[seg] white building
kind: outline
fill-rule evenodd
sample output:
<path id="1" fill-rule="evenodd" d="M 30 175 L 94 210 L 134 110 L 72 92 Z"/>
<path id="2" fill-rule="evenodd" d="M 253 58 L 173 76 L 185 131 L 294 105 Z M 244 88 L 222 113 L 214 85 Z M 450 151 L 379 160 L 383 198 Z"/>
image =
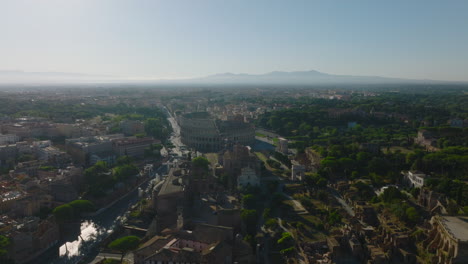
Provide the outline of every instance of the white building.
<path id="1" fill-rule="evenodd" d="M 246 167 L 241 169 L 241 173 L 239 177 L 238 178 L 238 187 L 244 187 L 249 185 L 252 186 L 257 186 L 260 184 L 260 180 L 258 176 L 256 175 L 255 170 L 249 167 Z"/>
<path id="2" fill-rule="evenodd" d="M 402 173 L 404 177 L 403 178 L 404 184 L 410 187 L 416 188 L 420 188 L 424 186 L 425 182 L 425 181 L 428 177 L 428 175 L 418 171 L 408 171 L 406 172 L 402 172 Z"/>
<path id="3" fill-rule="evenodd" d="M 13 144 L 19 141 L 19 137 L 17 135 L 13 134 L 0 134 L 0 145 L 4 145 Z"/>

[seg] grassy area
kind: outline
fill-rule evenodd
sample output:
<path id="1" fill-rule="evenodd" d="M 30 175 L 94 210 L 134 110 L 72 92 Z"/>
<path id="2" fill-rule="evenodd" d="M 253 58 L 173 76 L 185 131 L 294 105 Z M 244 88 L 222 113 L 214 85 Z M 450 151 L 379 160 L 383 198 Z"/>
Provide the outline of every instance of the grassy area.
<path id="1" fill-rule="evenodd" d="M 326 205 L 321 201 L 314 199 L 312 199 L 312 204 L 313 204 L 315 208 L 320 209 L 326 209 L 329 207 Z"/>
<path id="2" fill-rule="evenodd" d="M 297 192 L 301 192 L 304 188 L 302 184 L 298 183 L 294 183 L 292 184 L 286 184 L 285 187 L 287 193 L 289 193 L 293 194 Z"/>
<path id="3" fill-rule="evenodd" d="M 273 143 L 276 147 L 277 146 L 279 145 L 279 139 L 277 138 L 272 138 Z"/>
<path id="4" fill-rule="evenodd" d="M 287 220 L 288 226 L 292 233 L 294 237 L 300 241 L 307 242 L 312 242 L 321 241 L 327 238 L 324 229 L 324 224 L 315 211 L 318 210 L 325 209 L 326 205 L 322 202 L 318 200 L 314 199 L 310 199 L 313 205 L 313 210 L 306 214 L 298 214 L 299 210 L 292 200 L 286 200 L 282 202 L 286 205 L 281 207 L 282 211 L 283 219 Z M 288 186 L 288 191 L 294 198 L 303 196 L 299 191 L 300 189 L 298 185 L 292 184 Z"/>
<path id="5" fill-rule="evenodd" d="M 287 204 L 287 205 L 292 207 L 295 213 L 303 212 L 305 208 L 301 207 L 297 203 L 300 203 L 297 200 L 297 202 L 296 204 L 293 200 L 286 200 L 283 202 Z"/>
<path id="6" fill-rule="evenodd" d="M 309 214 L 304 215 L 300 215 L 296 222 L 302 224 L 297 224 L 294 232 L 301 241 L 307 242 L 311 242 L 320 241 L 326 239 L 327 235 L 322 231 L 317 229 L 317 227 L 323 224 L 321 220 L 316 216 Z"/>
<path id="7" fill-rule="evenodd" d="M 267 136 L 264 134 L 256 132 L 255 135 L 255 136 L 260 137 L 266 138 Z"/>
<path id="8" fill-rule="evenodd" d="M 321 230 L 317 229 L 317 227 L 322 225 L 322 221 L 317 217 L 309 214 L 307 215 L 300 215 L 299 217 L 295 217 L 291 219 L 286 220 L 288 224 L 287 227 L 290 231 L 293 237 L 297 240 L 301 242 L 313 242 L 322 241 L 326 239 L 327 235 Z M 286 223 L 283 221 L 283 225 Z"/>
<path id="9" fill-rule="evenodd" d="M 135 211 L 131 211 L 131 213 L 129 215 L 130 218 L 137 218 L 141 216 L 141 211 L 139 210 L 133 210 Z"/>
<path id="10" fill-rule="evenodd" d="M 277 176 L 288 178 L 290 174 L 290 171 L 288 170 L 286 171 L 282 169 L 275 169 L 268 165 L 267 161 L 268 159 L 263 153 L 259 152 L 255 152 L 255 154 L 264 164 L 267 170 L 271 171 L 271 172 Z"/>
<path id="11" fill-rule="evenodd" d="M 296 210 L 295 206 L 292 200 L 284 200 L 280 208 L 282 217 L 284 219 L 283 223 L 291 232 L 294 238 L 299 241 L 306 242 L 311 242 L 320 241 L 326 239 L 326 235 L 323 230 L 323 223 L 319 217 L 312 214 L 298 214 Z"/>
<path id="12" fill-rule="evenodd" d="M 274 173 L 273 174 L 279 177 L 281 177 L 287 179 L 288 179 L 290 175 L 290 171 L 289 173 L 285 172 L 285 170 L 279 169 L 272 169 L 270 170 Z"/>
<path id="13" fill-rule="evenodd" d="M 259 152 L 255 152 L 255 154 L 262 162 L 266 163 L 267 158 L 263 153 Z"/>

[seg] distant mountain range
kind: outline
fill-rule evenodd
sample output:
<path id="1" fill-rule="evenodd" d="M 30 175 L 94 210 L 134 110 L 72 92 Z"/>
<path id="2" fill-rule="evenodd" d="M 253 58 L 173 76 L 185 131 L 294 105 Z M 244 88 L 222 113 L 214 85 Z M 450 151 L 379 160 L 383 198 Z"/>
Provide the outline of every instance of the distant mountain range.
<path id="1" fill-rule="evenodd" d="M 430 80 L 420 80 L 382 77 L 376 76 L 363 76 L 341 75 L 335 75 L 312 70 L 310 71 L 296 71 L 290 72 L 280 71 L 276 71 L 264 74 L 255 75 L 249 74 L 241 74 L 225 73 L 213 75 L 203 78 L 196 79 L 191 81 L 212 83 L 239 84 L 295 84 L 299 85 L 342 84 L 393 84 L 406 83 L 410 84 L 429 83 L 449 83 L 444 81 Z"/>
<path id="2" fill-rule="evenodd" d="M 422 84 L 426 83 L 437 84 L 450 84 L 467 83 L 465 82 L 454 82 L 431 80 L 421 80 L 383 77 L 375 76 L 366 76 L 336 75 L 319 72 L 314 70 L 308 71 L 294 71 L 290 72 L 282 71 L 275 71 L 263 74 L 246 74 L 222 73 L 199 78 L 171 80 L 168 79 L 164 80 L 149 79 L 143 80 L 130 79 L 107 75 L 98 75 L 74 73 L 54 72 L 36 72 L 14 71 L 0 71 L 0 83 L 91 83 L 95 82 L 110 83 L 127 83 L 164 84 L 168 85 L 172 84 L 181 85 L 195 84 L 198 85 L 203 84 L 214 85 L 218 84 L 233 85 L 246 85 L 250 84 L 257 85 L 279 85 L 283 84 L 298 85 L 315 85 L 338 84 Z"/>

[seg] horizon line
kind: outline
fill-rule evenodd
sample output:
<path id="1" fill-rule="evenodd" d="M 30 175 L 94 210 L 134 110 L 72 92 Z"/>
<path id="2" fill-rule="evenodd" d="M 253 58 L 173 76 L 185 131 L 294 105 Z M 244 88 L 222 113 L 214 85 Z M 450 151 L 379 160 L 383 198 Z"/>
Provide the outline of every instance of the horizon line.
<path id="1" fill-rule="evenodd" d="M 274 73 L 302 73 L 313 72 L 331 76 L 332 77 L 352 77 L 375 78 L 398 79 L 402 81 L 424 81 L 435 82 L 458 83 L 468 83 L 468 80 L 451 80 L 441 79 L 419 78 L 395 77 L 391 77 L 383 75 L 358 75 L 330 73 L 312 69 L 302 70 L 275 70 L 259 73 L 235 72 L 230 72 L 230 71 L 214 73 L 201 76 L 200 75 L 194 76 L 168 77 L 140 76 L 125 76 L 110 74 L 98 74 L 78 72 L 52 71 L 29 71 L 14 69 L 0 69 L 0 83 L 7 83 L 3 81 L 17 83 L 23 81 L 27 83 L 38 82 L 43 83 L 49 81 L 55 83 L 62 81 L 77 82 L 90 82 L 94 81 L 99 82 L 114 82 L 118 81 L 129 82 L 172 81 L 185 81 L 205 79 L 225 75 L 237 76 L 244 75 L 251 77 L 268 75 Z M 18 76 L 12 80 L 3 80 L 2 74 L 47 75 L 51 75 L 55 74 L 59 75 L 73 75 L 60 77 L 58 76 L 49 77 L 45 76 L 37 76 L 40 80 L 21 80 L 21 76 Z M 35 76 L 27 76 L 31 78 Z M 75 80 L 72 78 L 79 78 Z"/>

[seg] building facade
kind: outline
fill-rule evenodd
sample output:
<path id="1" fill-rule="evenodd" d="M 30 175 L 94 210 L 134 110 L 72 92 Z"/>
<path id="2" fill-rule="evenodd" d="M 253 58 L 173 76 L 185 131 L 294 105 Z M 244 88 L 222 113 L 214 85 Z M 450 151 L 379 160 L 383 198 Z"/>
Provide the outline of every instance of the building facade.
<path id="1" fill-rule="evenodd" d="M 260 180 L 258 176 L 257 175 L 255 170 L 249 167 L 245 167 L 241 169 L 241 173 L 238 178 L 238 188 L 250 186 L 256 186 L 260 185 Z"/>
<path id="2" fill-rule="evenodd" d="M 406 171 L 408 172 L 403 172 L 403 178 L 404 184 L 410 187 L 415 188 L 422 188 L 425 184 L 425 182 L 428 177 L 428 175 L 418 171 Z"/>
<path id="3" fill-rule="evenodd" d="M 227 120 L 218 120 L 211 117 L 209 113 L 205 112 L 196 112 L 179 116 L 178 120 L 181 130 L 181 142 L 190 147 L 202 152 L 216 152 L 220 150 L 228 143 L 238 143 L 246 146 L 251 145 L 255 142 L 255 130 L 252 125 L 239 119 Z"/>
<path id="4" fill-rule="evenodd" d="M 12 144 L 17 142 L 19 141 L 19 137 L 14 134 L 1 134 L 0 137 L 0 145 Z"/>
<path id="5" fill-rule="evenodd" d="M 286 155 L 287 155 L 289 151 L 288 146 L 288 140 L 284 138 L 278 138 L 278 149 L 277 147 L 278 152 L 280 152 Z"/>
<path id="6" fill-rule="evenodd" d="M 125 120 L 120 122 L 120 127 L 123 133 L 127 136 L 133 136 L 137 134 L 141 134 L 145 132 L 144 123 L 140 121 L 130 120 Z"/>
<path id="7" fill-rule="evenodd" d="M 150 147 L 154 142 L 154 139 L 149 137 L 144 137 L 146 138 L 126 138 L 118 139 L 113 141 L 113 148 L 116 155 L 121 156 L 129 156 L 137 158 L 140 158 L 144 156 L 144 152 L 146 148 Z"/>

